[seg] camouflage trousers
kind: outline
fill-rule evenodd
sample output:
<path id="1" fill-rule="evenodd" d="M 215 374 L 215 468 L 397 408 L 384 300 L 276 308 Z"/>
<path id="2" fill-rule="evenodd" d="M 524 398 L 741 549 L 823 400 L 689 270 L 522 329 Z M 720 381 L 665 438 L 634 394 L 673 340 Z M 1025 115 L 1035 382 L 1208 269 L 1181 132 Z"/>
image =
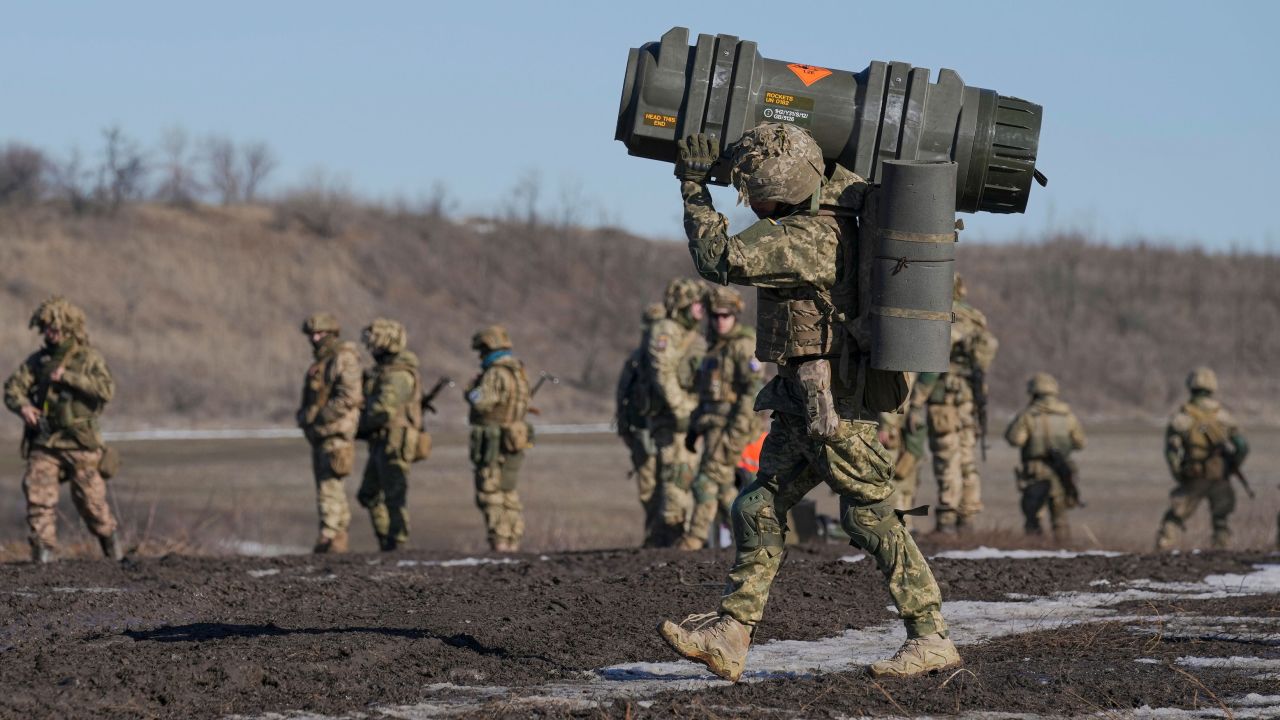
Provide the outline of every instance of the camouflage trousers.
<path id="1" fill-rule="evenodd" d="M 99 473 L 98 467 L 102 454 L 102 450 L 64 450 L 44 448 L 33 448 L 28 457 L 23 482 L 23 488 L 27 504 L 27 518 L 30 545 L 56 548 L 57 506 L 60 482 L 64 480 L 69 483 L 74 504 L 92 534 L 100 538 L 108 537 L 116 530 L 117 524 L 108 505 L 106 483 Z"/>
<path id="2" fill-rule="evenodd" d="M 981 483 L 975 455 L 977 430 L 973 404 L 968 400 L 956 405 L 945 403 L 927 405 L 929 447 L 933 457 L 933 468 L 938 487 L 936 514 L 939 529 L 948 529 L 967 523 L 983 509 L 981 501 Z"/>
<path id="3" fill-rule="evenodd" d="M 374 440 L 369 443 L 369 456 L 357 495 L 359 504 L 368 510 L 374 531 L 382 549 L 393 549 L 407 544 L 409 535 L 409 520 L 407 508 L 407 487 L 410 462 L 401 457 L 400 448 L 391 448 L 385 440 Z"/>
<path id="4" fill-rule="evenodd" d="M 638 496 L 644 515 L 644 547 L 653 546 L 654 534 L 657 530 L 660 495 L 656 491 L 656 472 L 657 458 L 647 430 L 639 430 L 633 433 L 622 436 L 630 452 L 632 468 L 630 475 L 635 478 Z"/>
<path id="5" fill-rule="evenodd" d="M 350 510 L 345 491 L 343 478 L 350 474 L 354 461 L 355 448 L 353 442 L 341 437 L 332 437 L 312 445 L 312 464 L 317 494 L 317 507 L 319 522 L 318 537 L 331 540 L 347 532 L 350 521 Z"/>
<path id="6" fill-rule="evenodd" d="M 1063 542 L 1070 540 L 1070 530 L 1067 514 L 1069 508 L 1065 488 L 1056 474 L 1044 467 L 1044 463 L 1034 462 L 1029 466 L 1024 465 L 1022 473 L 1018 475 L 1017 483 L 1021 493 L 1021 508 L 1025 520 L 1024 529 L 1027 535 L 1039 535 L 1043 533 L 1040 516 L 1047 505 L 1053 535 L 1056 540 Z"/>
<path id="7" fill-rule="evenodd" d="M 512 550 L 517 549 L 524 533 L 523 507 L 517 491 L 518 475 L 523 459 L 523 451 L 514 453 L 499 452 L 493 462 L 487 465 L 474 464 L 475 503 L 483 514 L 489 546 L 498 550 L 500 546 Z"/>
<path id="8" fill-rule="evenodd" d="M 656 451 L 656 474 L 659 498 L 658 526 L 654 536 L 654 547 L 668 547 L 674 545 L 684 534 L 693 509 L 692 486 L 697 457 L 684 447 L 684 434 L 677 434 L 673 426 L 659 426 L 652 429 L 652 436 Z"/>
<path id="9" fill-rule="evenodd" d="M 947 630 L 941 612 L 941 594 L 929 566 L 892 507 L 892 466 L 876 435 L 875 423 L 841 421 L 836 438 L 826 441 L 809 437 L 804 419 L 776 412 L 763 448 L 758 479 L 744 489 L 733 504 L 733 529 L 737 550 L 735 563 L 729 574 L 727 593 L 722 597 L 719 611 L 753 627 L 761 620 L 771 586 L 783 561 L 786 527 L 780 519 L 813 488 L 823 481 L 840 496 L 841 524 L 855 546 L 874 558 L 911 638 Z"/>
<path id="10" fill-rule="evenodd" d="M 743 437 L 735 437 L 723 428 L 713 427 L 702 434 L 703 449 L 697 473 L 692 486 L 692 512 L 686 535 L 686 541 L 698 547 L 707 540 L 717 516 L 731 518 L 732 506 L 737 494 L 735 486 L 735 469 L 745 447 L 755 435 L 750 433 Z"/>
<path id="11" fill-rule="evenodd" d="M 1180 541 L 1186 520 L 1193 514 L 1203 500 L 1208 501 L 1213 531 L 1212 548 L 1225 550 L 1229 545 L 1231 535 L 1227 519 L 1234 510 L 1236 502 L 1235 493 L 1229 478 L 1183 478 L 1170 494 L 1170 506 L 1163 517 L 1157 535 L 1156 549 L 1161 551 L 1173 549 Z"/>

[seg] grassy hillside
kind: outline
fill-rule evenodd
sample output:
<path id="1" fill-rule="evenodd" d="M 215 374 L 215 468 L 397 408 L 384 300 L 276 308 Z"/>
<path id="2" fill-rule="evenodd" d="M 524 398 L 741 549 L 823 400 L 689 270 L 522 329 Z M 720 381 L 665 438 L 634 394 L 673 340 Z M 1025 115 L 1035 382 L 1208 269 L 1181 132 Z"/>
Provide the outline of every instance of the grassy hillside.
<path id="1" fill-rule="evenodd" d="M 639 309 L 659 296 L 667 278 L 690 271 L 683 243 L 652 242 L 609 229 L 589 230 L 538 221 L 451 219 L 442 215 L 346 206 L 326 238 L 278 207 L 252 206 L 176 208 L 158 205 L 127 205 L 114 215 L 68 215 L 48 206 L 5 209 L 0 217 L 0 368 L 7 372 L 39 341 L 25 323 L 38 300 L 57 291 L 86 307 L 94 341 L 104 350 L 121 386 L 108 418 L 113 427 L 289 424 L 310 350 L 297 326 L 308 313 L 325 308 L 336 313 L 352 339 L 370 318 L 384 314 L 404 321 L 429 381 L 442 372 L 463 382 L 475 372 L 468 338 L 482 324 L 504 321 L 532 372 L 548 370 L 566 381 L 537 398 L 547 423 L 608 419 L 614 374 L 637 337 Z M 996 410 L 1008 410 L 1022 402 L 1022 386 L 1028 374 L 1041 368 L 1059 375 L 1068 399 L 1088 415 L 1161 417 L 1181 395 L 1186 369 L 1205 361 L 1219 369 L 1226 399 L 1246 417 L 1280 420 L 1280 383 L 1273 370 L 1280 353 L 1280 261 L 1272 257 L 1211 255 L 1151 248 L 1109 248 L 1060 237 L 1042 244 L 1003 246 L 962 244 L 960 269 L 967 274 L 973 301 L 986 312 L 1002 343 L 992 381 Z M 453 390 L 441 405 L 443 423 L 463 422 L 461 393 Z"/>

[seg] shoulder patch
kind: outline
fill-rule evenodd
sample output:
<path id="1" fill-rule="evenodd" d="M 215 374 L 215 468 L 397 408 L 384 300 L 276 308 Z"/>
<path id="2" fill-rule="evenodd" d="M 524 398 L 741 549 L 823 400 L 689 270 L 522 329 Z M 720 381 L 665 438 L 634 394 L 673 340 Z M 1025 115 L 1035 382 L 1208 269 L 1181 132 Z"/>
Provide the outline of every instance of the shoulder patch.
<path id="1" fill-rule="evenodd" d="M 756 373 L 760 372 L 762 369 L 762 365 L 758 359 L 753 356 L 748 361 L 748 366 L 751 372 Z"/>

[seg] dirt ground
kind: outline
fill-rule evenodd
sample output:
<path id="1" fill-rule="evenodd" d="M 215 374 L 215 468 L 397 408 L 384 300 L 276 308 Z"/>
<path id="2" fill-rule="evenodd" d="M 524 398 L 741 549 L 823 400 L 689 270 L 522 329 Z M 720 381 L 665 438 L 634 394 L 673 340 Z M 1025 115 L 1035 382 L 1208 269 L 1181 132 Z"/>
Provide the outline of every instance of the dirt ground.
<path id="1" fill-rule="evenodd" d="M 314 498 L 307 445 L 300 439 L 273 440 L 128 442 L 119 444 L 125 470 L 109 485 L 127 543 L 151 552 L 274 554 L 307 552 L 316 537 Z M 609 434 L 574 436 L 544 436 L 525 458 L 520 490 L 526 509 L 528 551 L 557 551 L 629 547 L 641 539 L 639 508 L 622 443 Z M 1078 455 L 1085 506 L 1072 512 L 1075 547 L 1139 551 L 1149 550 L 1172 485 L 1163 464 L 1161 427 L 1089 426 L 1089 447 Z M 412 468 L 410 488 L 411 547 L 432 551 L 475 552 L 485 548 L 480 512 L 475 508 L 464 436 L 444 432 L 431 459 Z M 1259 498 L 1249 502 L 1241 491 L 1232 523 L 1237 549 L 1273 548 L 1280 500 L 1280 428 L 1249 428 L 1252 453 L 1247 466 Z M 985 510 L 976 525 L 986 542 L 1025 547 L 1013 478 L 1014 452 L 993 434 L 1003 430 L 1003 420 L 993 418 L 989 458 L 983 466 Z M 15 453 L 0 453 L 0 477 L 11 490 L 0 493 L 0 560 L 27 556 L 20 462 Z M 59 534 L 67 545 L 97 552 L 64 491 Z M 352 505 L 352 550 L 376 549 L 365 511 L 353 502 L 359 473 L 346 481 Z M 1201 509 L 1189 524 L 1185 548 L 1208 546 L 1207 510 Z M 824 488 L 811 492 L 821 511 L 835 516 L 838 502 Z M 936 494 L 931 473 L 926 470 L 919 501 L 932 503 Z"/>

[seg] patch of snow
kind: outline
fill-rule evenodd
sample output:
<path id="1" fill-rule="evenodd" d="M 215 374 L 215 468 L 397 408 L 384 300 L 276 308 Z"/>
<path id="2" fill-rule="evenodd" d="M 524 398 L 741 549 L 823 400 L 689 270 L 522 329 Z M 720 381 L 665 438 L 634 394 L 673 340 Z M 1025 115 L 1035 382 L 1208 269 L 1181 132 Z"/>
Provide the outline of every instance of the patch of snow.
<path id="1" fill-rule="evenodd" d="M 1138 658 L 1134 661 L 1141 664 L 1160 664 L 1160 660 L 1153 658 Z"/>
<path id="2" fill-rule="evenodd" d="M 1089 583 L 1090 586 L 1106 586 L 1111 584 L 1109 580 L 1103 579 L 1099 579 Z"/>
<path id="3" fill-rule="evenodd" d="M 251 570 L 247 572 L 251 577 L 258 578 L 280 574 L 281 570 L 278 568 L 268 568 L 270 569 Z"/>
<path id="4" fill-rule="evenodd" d="M 126 589 L 105 587 L 69 587 L 64 586 L 60 587 L 52 587 L 50 591 L 60 593 L 76 593 L 80 592 L 87 593 L 121 593 L 126 592 Z"/>
<path id="5" fill-rule="evenodd" d="M 521 561 L 509 558 L 482 558 L 470 557 L 466 558 L 437 561 L 400 560 L 396 563 L 396 567 L 413 567 L 417 566 L 432 567 L 473 567 L 487 565 L 499 565 L 520 564 Z"/>
<path id="6" fill-rule="evenodd" d="M 1227 658 L 1218 657 L 1210 658 L 1206 657 L 1184 656 L 1177 659 L 1176 663 L 1185 667 L 1200 668 L 1217 668 L 1251 670 L 1280 670 L 1280 659 L 1272 658 L 1248 657 L 1235 656 Z"/>
<path id="7" fill-rule="evenodd" d="M 973 549 L 944 551 L 931 556 L 931 558 L 961 559 L 972 560 L 999 559 L 1039 559 L 1046 558 L 1067 559 L 1090 556 L 1105 557 L 1117 557 L 1125 555 L 1125 553 L 1110 551 L 1090 551 L 1003 549 L 982 546 Z"/>
<path id="8" fill-rule="evenodd" d="M 229 540 L 219 544 L 220 548 L 240 556 L 269 557 L 288 555 L 309 554 L 312 548 L 300 546 L 262 543 L 257 541 L 239 540 Z"/>
<path id="9" fill-rule="evenodd" d="M 864 560 L 867 557 L 864 553 L 859 555 L 854 555 L 842 556 L 839 560 L 846 563 L 856 563 Z"/>

